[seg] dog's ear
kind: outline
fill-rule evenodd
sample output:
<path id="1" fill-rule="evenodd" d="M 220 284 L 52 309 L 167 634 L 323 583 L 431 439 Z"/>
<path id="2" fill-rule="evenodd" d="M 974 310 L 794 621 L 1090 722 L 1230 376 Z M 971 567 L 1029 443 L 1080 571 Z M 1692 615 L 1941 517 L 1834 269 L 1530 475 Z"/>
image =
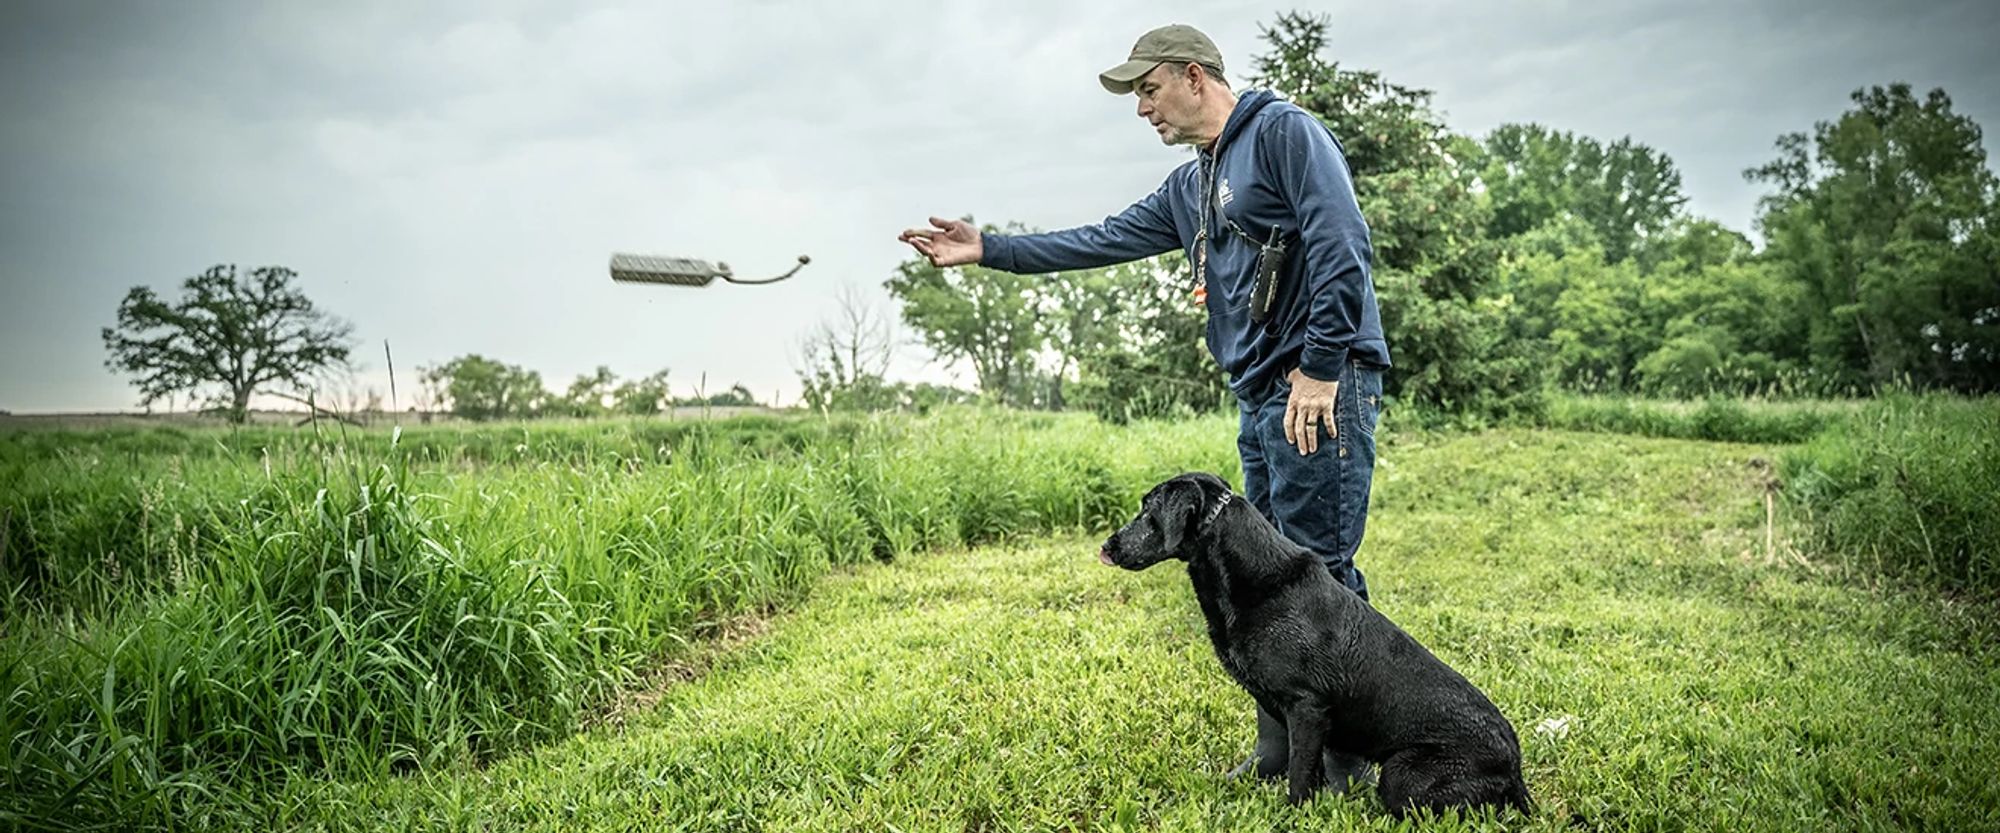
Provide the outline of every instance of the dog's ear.
<path id="1" fill-rule="evenodd" d="M 1206 490 L 1194 475 L 1182 475 L 1164 483 L 1158 488 L 1157 501 L 1153 510 L 1160 526 L 1165 556 L 1178 556 L 1181 544 L 1197 521 L 1200 508 L 1207 502 Z"/>
<path id="2" fill-rule="evenodd" d="M 1202 506 L 1211 506 L 1215 502 L 1223 499 L 1235 493 L 1225 480 L 1218 476 L 1207 472 L 1192 472 L 1183 476 L 1198 484 L 1203 491 Z"/>

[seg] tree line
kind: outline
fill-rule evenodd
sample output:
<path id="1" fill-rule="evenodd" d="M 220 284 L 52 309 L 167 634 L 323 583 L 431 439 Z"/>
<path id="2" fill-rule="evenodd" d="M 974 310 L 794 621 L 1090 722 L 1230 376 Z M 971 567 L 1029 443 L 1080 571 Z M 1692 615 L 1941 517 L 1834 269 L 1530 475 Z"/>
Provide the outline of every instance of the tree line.
<path id="1" fill-rule="evenodd" d="M 545 417 L 589 418 L 616 415 L 641 416 L 658 415 L 673 407 L 743 407 L 760 405 L 751 392 L 739 383 L 717 393 L 675 398 L 668 383 L 669 370 L 660 370 L 642 377 L 620 379 L 608 366 L 598 365 L 593 372 L 579 375 L 560 393 L 546 389 L 539 372 L 477 354 L 467 354 L 443 363 L 419 368 L 418 378 L 422 386 L 418 406 L 423 412 L 446 411 L 458 417 L 475 420 L 526 419 Z"/>
<path id="2" fill-rule="evenodd" d="M 336 416 L 380 408 L 379 391 L 343 404 L 326 395 L 340 373 L 351 370 L 354 347 L 351 324 L 315 306 L 297 283 L 297 272 L 273 265 L 240 272 L 232 265 L 217 265 L 183 282 L 183 296 L 171 303 L 144 285 L 130 290 L 119 307 L 116 326 L 102 329 L 111 368 L 133 374 L 145 405 L 182 394 L 208 394 L 204 408 L 237 423 L 246 422 L 252 397 L 260 393 L 278 396 Z M 621 379 L 603 364 L 557 393 L 546 388 L 539 372 L 478 354 L 418 367 L 413 409 L 427 419 L 435 412 L 476 420 L 659 414 L 672 407 L 754 406 L 760 403 L 740 383 L 718 393 L 674 397 L 664 369 L 641 377 Z"/>

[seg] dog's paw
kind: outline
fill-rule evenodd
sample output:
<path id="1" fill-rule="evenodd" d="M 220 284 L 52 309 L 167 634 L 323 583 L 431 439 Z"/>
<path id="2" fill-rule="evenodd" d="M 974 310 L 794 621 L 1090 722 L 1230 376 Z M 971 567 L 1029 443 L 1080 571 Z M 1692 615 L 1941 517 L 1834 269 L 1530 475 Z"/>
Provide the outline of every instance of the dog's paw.
<path id="1" fill-rule="evenodd" d="M 1324 787 L 1334 795 L 1344 795 L 1363 786 L 1373 786 L 1377 779 L 1376 766 L 1361 757 L 1340 754 L 1329 750 L 1324 756 L 1322 768 Z"/>

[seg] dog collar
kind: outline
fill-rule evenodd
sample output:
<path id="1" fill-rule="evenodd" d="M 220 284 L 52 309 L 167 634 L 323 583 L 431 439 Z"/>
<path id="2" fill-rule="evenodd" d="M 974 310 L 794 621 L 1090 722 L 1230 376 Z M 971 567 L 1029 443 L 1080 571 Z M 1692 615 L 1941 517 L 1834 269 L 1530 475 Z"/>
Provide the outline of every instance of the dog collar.
<path id="1" fill-rule="evenodd" d="M 1208 512 L 1197 528 L 1197 532 L 1203 530 L 1218 517 L 1220 513 L 1229 503 L 1234 496 L 1232 493 L 1225 493 Z"/>

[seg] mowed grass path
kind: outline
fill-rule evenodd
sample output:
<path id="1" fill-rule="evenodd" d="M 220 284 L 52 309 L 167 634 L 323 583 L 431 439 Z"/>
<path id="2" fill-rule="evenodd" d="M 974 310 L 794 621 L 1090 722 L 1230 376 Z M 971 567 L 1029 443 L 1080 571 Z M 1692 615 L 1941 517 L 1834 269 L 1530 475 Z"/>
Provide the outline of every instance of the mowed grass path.
<path id="1" fill-rule="evenodd" d="M 1415 828 L 1656 830 L 2000 829 L 2000 662 L 1989 611 L 1959 608 L 1918 591 L 1877 592 L 1823 564 L 1764 559 L 1764 448 L 1559 432 L 1505 431 L 1399 441 L 1385 450 L 1363 560 L 1379 608 L 1486 691 L 1518 728 L 1538 813 L 1530 819 L 1428 819 Z M 1220 777 L 1247 749 L 1254 733 L 1250 701 L 1217 666 L 1183 569 L 1171 562 L 1137 575 L 1098 564 L 1095 538 L 1073 538 L 932 554 L 840 573 L 694 680 L 666 686 L 627 720 L 475 770 L 351 784 L 296 783 L 261 807 L 273 829 L 630 830 L 1312 830 L 1397 828 L 1369 792 L 1287 808 L 1281 786 L 1230 783 Z"/>

